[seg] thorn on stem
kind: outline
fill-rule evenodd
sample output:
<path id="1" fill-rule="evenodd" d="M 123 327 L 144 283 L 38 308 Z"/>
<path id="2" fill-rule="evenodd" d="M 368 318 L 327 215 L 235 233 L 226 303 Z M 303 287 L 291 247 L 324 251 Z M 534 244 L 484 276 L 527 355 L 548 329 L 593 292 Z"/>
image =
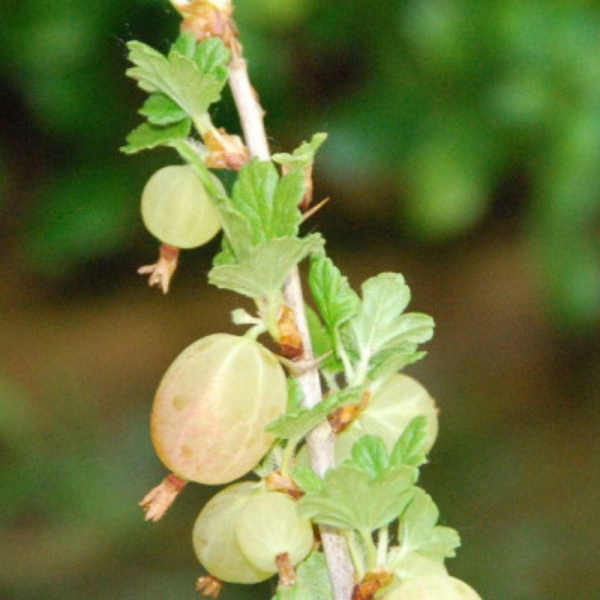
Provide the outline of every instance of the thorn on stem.
<path id="1" fill-rule="evenodd" d="M 315 214 L 328 203 L 331 199 L 330 197 L 326 197 L 317 204 L 305 211 L 302 216 L 302 221 L 304 222 Z"/>

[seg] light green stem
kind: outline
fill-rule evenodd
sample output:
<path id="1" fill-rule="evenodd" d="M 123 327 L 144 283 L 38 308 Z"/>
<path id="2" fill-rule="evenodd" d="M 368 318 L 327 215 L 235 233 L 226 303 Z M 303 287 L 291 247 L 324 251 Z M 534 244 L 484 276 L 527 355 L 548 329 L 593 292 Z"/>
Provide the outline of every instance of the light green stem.
<path id="1" fill-rule="evenodd" d="M 357 540 L 356 535 L 354 531 L 349 530 L 345 532 L 345 537 L 350 557 L 356 573 L 356 578 L 360 581 L 364 576 L 366 572 L 366 566 L 363 552 L 361 546 Z"/>
<path id="2" fill-rule="evenodd" d="M 200 135 L 203 137 L 210 131 L 215 129 L 213 124 L 207 112 L 200 117 L 198 117 L 193 120 L 194 126 Z"/>
<path id="3" fill-rule="evenodd" d="M 284 478 L 291 479 L 291 467 L 296 448 L 299 442 L 300 442 L 300 438 L 290 438 L 287 443 L 284 450 L 282 458 L 281 467 L 281 473 Z"/>
<path id="4" fill-rule="evenodd" d="M 377 550 L 375 545 L 373 541 L 371 531 L 367 529 L 359 531 L 359 534 L 363 543 L 365 550 L 367 561 L 367 570 L 373 570 L 377 565 Z"/>
<path id="5" fill-rule="evenodd" d="M 334 332 L 335 345 L 335 349 L 336 353 L 340 358 L 344 367 L 347 382 L 348 381 L 352 381 L 354 374 L 354 370 L 351 362 L 341 341 L 337 327 Z"/>
<path id="6" fill-rule="evenodd" d="M 378 543 L 377 544 L 377 566 L 381 566 L 385 564 L 389 543 L 389 530 L 388 526 L 380 528 L 377 532 Z"/>

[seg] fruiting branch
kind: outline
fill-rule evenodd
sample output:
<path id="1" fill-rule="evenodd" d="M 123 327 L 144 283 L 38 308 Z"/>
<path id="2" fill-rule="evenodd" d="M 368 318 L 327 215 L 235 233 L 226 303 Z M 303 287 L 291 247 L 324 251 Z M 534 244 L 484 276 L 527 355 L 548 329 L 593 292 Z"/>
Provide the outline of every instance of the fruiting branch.
<path id="1" fill-rule="evenodd" d="M 174 148 L 187 165 L 165 167 L 151 176 L 142 195 L 142 217 L 147 228 L 162 244 L 159 263 L 142 269 L 166 291 L 179 250 L 203 245 L 222 228 L 225 235 L 208 277 L 210 283 L 254 300 L 257 317 L 241 309 L 232 312 L 235 324 L 252 326 L 245 335 L 213 334 L 197 340 L 179 354 L 162 378 L 153 402 L 150 431 L 157 455 L 172 474 L 141 501 L 149 520 L 159 519 L 187 481 L 211 485 L 231 483 L 204 506 L 194 526 L 193 543 L 197 558 L 210 574 L 197 582 L 200 592 L 216 598 L 224 582 L 252 584 L 280 575 L 278 598 L 318 597 L 333 600 L 372 600 L 376 595 L 391 600 L 414 598 L 415 582 L 433 598 L 481 600 L 467 585 L 448 576 L 443 561 L 453 556 L 461 540 L 454 529 L 437 525 L 439 512 L 431 497 L 415 484 L 437 435 L 437 411 L 433 399 L 419 383 L 398 371 L 425 356 L 418 347 L 432 338 L 434 322 L 427 314 L 404 312 L 412 295 L 401 273 L 381 273 L 364 281 L 358 294 L 327 255 L 320 233 L 298 234 L 312 200 L 312 170 L 315 154 L 327 135 L 319 132 L 292 152 L 270 155 L 259 98 L 252 86 L 232 15 L 232 0 L 170 0 L 182 15 L 181 34 L 166 55 L 138 41 L 129 42 L 130 75 L 149 96 L 140 112 L 147 120 L 131 132 L 122 150 L 129 154 L 162 146 Z M 208 114 L 229 80 L 246 140 L 215 127 Z M 305 308 L 297 264 L 310 257 L 308 284 L 316 310 Z M 239 172 L 230 194 L 209 169 L 228 168 Z M 279 347 L 279 358 L 257 340 L 258 334 L 268 332 Z M 230 483 L 252 470 L 263 479 Z M 202 140 L 192 137 L 194 125 Z"/>
<path id="2" fill-rule="evenodd" d="M 230 68 L 229 82 L 241 122 L 246 144 L 252 156 L 269 161 L 270 156 L 263 118 L 264 112 L 249 79 L 246 61 L 234 52 Z M 335 600 L 347 600 L 351 597 L 353 582 L 353 570 L 344 539 L 340 534 L 328 527 L 321 527 L 321 536 L 329 570 Z M 302 359 L 310 361 L 314 359 L 309 331 L 305 313 L 303 295 L 298 271 L 296 267 L 289 275 L 284 288 L 284 298 L 287 305 L 293 312 L 298 333 L 304 350 Z M 333 466 L 333 435 L 328 423 L 324 422 L 309 435 L 307 440 L 313 468 L 319 475 L 323 475 L 327 469 Z M 297 378 L 303 392 L 305 406 L 310 408 L 322 401 L 322 392 L 317 368 L 311 368 Z"/>

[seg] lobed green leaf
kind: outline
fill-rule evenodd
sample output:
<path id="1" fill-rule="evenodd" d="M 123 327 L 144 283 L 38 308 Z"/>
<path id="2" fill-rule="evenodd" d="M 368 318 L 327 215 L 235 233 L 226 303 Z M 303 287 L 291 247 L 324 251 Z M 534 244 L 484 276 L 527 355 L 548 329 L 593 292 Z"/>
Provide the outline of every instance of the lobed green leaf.
<path id="1" fill-rule="evenodd" d="M 318 133 L 313 135 L 310 142 L 303 142 L 292 154 L 286 153 L 277 153 L 272 156 L 272 160 L 286 168 L 289 171 L 303 171 L 314 163 L 314 159 L 317 151 L 327 138 L 327 134 L 323 133 Z"/>
<path id="2" fill-rule="evenodd" d="M 197 45 L 198 45 L 195 36 L 190 32 L 182 32 L 171 46 L 171 50 L 176 51 L 185 56 L 189 58 L 193 58 Z"/>
<path id="3" fill-rule="evenodd" d="M 235 206 L 246 218 L 250 224 L 254 235 L 253 240 L 256 245 L 271 239 L 297 235 L 302 215 L 297 207 L 303 196 L 305 184 L 303 176 L 299 173 L 290 173 L 280 179 L 276 169 L 272 162 L 255 159 L 240 170 L 238 179 L 232 190 L 232 200 Z"/>
<path id="4" fill-rule="evenodd" d="M 429 340 L 433 335 L 434 321 L 427 315 L 416 313 L 403 313 L 410 300 L 410 289 L 406 284 L 402 275 L 394 273 L 382 273 L 365 281 L 362 285 L 362 302 L 355 316 L 343 325 L 342 336 L 345 345 L 350 349 L 361 364 L 368 365 L 371 377 L 377 372 L 378 377 L 387 376 L 399 368 L 420 357 L 416 352 L 418 345 Z"/>
<path id="5" fill-rule="evenodd" d="M 415 488 L 412 500 L 403 513 L 400 519 L 398 529 L 398 542 L 404 553 L 416 552 L 438 560 L 455 556 L 457 547 L 460 546 L 460 537 L 454 529 L 437 525 L 439 517 L 439 511 L 432 498 L 420 488 Z"/>
<path id="6" fill-rule="evenodd" d="M 148 122 L 154 125 L 159 125 L 163 126 L 178 123 L 187 118 L 187 114 L 178 104 L 165 94 L 158 92 L 150 95 L 145 102 L 142 107 L 138 112 L 147 118 Z"/>
<path id="7" fill-rule="evenodd" d="M 347 279 L 333 263 L 330 258 L 323 256 L 317 256 L 312 259 L 309 274 L 309 285 L 319 311 L 331 335 L 337 327 L 352 318 L 360 308 L 360 300 L 358 296 L 350 286 Z"/>
<path id="8" fill-rule="evenodd" d="M 237 210 L 232 201 L 214 182 L 208 169 L 205 164 L 201 153 L 202 147 L 191 139 L 177 139 L 170 144 L 180 155 L 185 161 L 192 165 L 209 193 L 219 213 L 222 227 L 225 233 L 221 251 L 215 258 L 213 264 L 217 266 L 235 264 L 238 259 L 242 259 L 250 253 L 252 248 L 252 230 L 250 224 L 244 215 Z"/>
<path id="9" fill-rule="evenodd" d="M 387 350 L 381 351 L 370 360 L 369 379 L 376 381 L 381 381 L 385 380 L 405 367 L 422 359 L 428 353 L 423 351 L 414 351 L 415 344 L 398 344 L 398 346 Z"/>
<path id="10" fill-rule="evenodd" d="M 202 74 L 213 76 L 223 87 L 227 81 L 229 73 L 228 66 L 231 59 L 231 53 L 219 38 L 209 38 L 196 46 L 193 56 L 193 59 Z"/>
<path id="11" fill-rule="evenodd" d="M 305 436 L 331 413 L 342 405 L 357 401 L 360 399 L 362 392 L 362 387 L 354 387 L 345 389 L 330 395 L 312 408 L 302 408 L 294 412 L 287 413 L 267 426 L 267 431 L 279 438 L 288 439 L 295 438 L 299 439 Z"/>
<path id="12" fill-rule="evenodd" d="M 301 516 L 312 519 L 318 523 L 345 529 L 352 529 L 362 532 L 371 532 L 391 523 L 403 512 L 413 496 L 414 470 L 404 465 L 392 467 L 373 477 L 365 470 L 348 463 L 329 470 L 325 475 L 322 490 L 308 492 L 298 502 L 298 509 Z"/>
<path id="13" fill-rule="evenodd" d="M 243 295 L 253 298 L 269 297 L 278 292 L 281 288 L 290 270 L 311 253 L 321 249 L 324 243 L 323 238 L 318 234 L 312 234 L 304 238 L 286 237 L 265 241 L 254 248 L 234 264 L 220 264 L 213 267 L 209 274 L 209 282 L 219 288 L 231 290 Z"/>
<path id="14" fill-rule="evenodd" d="M 315 493 L 323 491 L 323 481 L 315 472 L 311 467 L 300 465 L 296 465 L 292 471 L 292 477 L 295 483 L 306 493 Z"/>
<path id="15" fill-rule="evenodd" d="M 394 465 L 399 464 L 403 464 L 415 467 L 419 467 L 426 462 L 426 456 L 424 450 L 425 444 L 427 440 L 427 418 L 421 415 L 412 419 L 394 446 L 390 455 L 390 464 Z"/>
<path id="16" fill-rule="evenodd" d="M 126 154 L 133 154 L 141 151 L 155 148 L 161 146 L 169 146 L 179 140 L 183 140 L 190 134 L 191 126 L 191 122 L 188 118 L 175 124 L 166 126 L 159 126 L 148 123 L 143 123 L 131 132 L 126 139 L 127 144 L 120 149 Z"/>
<path id="17" fill-rule="evenodd" d="M 135 66 L 127 70 L 126 74 L 137 81 L 140 88 L 150 93 L 160 92 L 168 97 L 190 116 L 194 120 L 199 118 L 206 113 L 210 105 L 220 99 L 222 89 L 225 82 L 214 76 L 202 73 L 194 60 L 176 50 L 172 50 L 167 57 L 149 46 L 137 41 L 127 43 L 129 50 L 129 59 Z"/>
<path id="18" fill-rule="evenodd" d="M 390 467 L 390 458 L 385 444 L 382 438 L 375 435 L 367 434 L 358 439 L 354 444 L 351 451 L 352 462 L 368 473 L 372 479 L 383 473 Z"/>
<path id="19" fill-rule="evenodd" d="M 334 374 L 343 371 L 343 365 L 337 358 L 333 352 L 333 346 L 331 338 L 326 328 L 325 328 L 316 312 L 307 305 L 304 306 L 312 344 L 314 352 L 317 357 L 324 357 L 319 364 L 319 370 L 323 373 Z"/>

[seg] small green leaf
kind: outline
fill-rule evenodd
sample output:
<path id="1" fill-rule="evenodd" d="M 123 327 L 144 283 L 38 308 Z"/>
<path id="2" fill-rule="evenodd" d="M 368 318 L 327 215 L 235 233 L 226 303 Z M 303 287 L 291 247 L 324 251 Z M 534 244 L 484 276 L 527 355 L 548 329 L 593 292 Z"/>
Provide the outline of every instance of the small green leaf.
<path id="1" fill-rule="evenodd" d="M 401 274 L 389 273 L 384 273 L 366 280 L 361 286 L 362 296 L 362 304 L 352 325 L 359 347 L 371 349 L 371 355 L 385 347 L 388 342 L 396 336 L 396 327 L 392 327 L 408 305 L 410 298 L 410 290 Z"/>
<path id="2" fill-rule="evenodd" d="M 236 259 L 227 236 L 222 236 L 221 250 L 213 257 L 213 266 L 227 265 L 236 263 Z"/>
<path id="3" fill-rule="evenodd" d="M 191 122 L 188 118 L 176 124 L 163 127 L 144 123 L 139 126 L 130 133 L 126 140 L 127 144 L 120 149 L 126 154 L 133 154 L 143 150 L 152 149 L 159 146 L 170 145 L 175 141 L 184 139 L 189 135 L 191 128 Z"/>
<path id="4" fill-rule="evenodd" d="M 267 426 L 266 430 L 279 438 L 288 439 L 295 438 L 299 439 L 305 436 L 331 413 L 339 407 L 345 404 L 351 403 L 360 399 L 363 390 L 361 386 L 353 388 L 347 388 L 329 396 L 312 408 L 304 408 L 292 413 L 287 413 Z"/>
<path id="5" fill-rule="evenodd" d="M 400 518 L 398 529 L 398 541 L 404 553 L 417 552 L 436 559 L 456 556 L 456 548 L 460 545 L 460 538 L 457 532 L 450 528 L 437 525 L 439 514 L 437 507 L 431 497 L 419 488 L 415 488 L 413 499 Z"/>
<path id="6" fill-rule="evenodd" d="M 183 55 L 189 58 L 193 58 L 194 54 L 196 50 L 197 44 L 195 37 L 191 32 L 182 32 L 178 37 L 176 41 L 172 44 L 171 49 L 178 52 Z"/>
<path id="7" fill-rule="evenodd" d="M 236 208 L 248 219 L 254 233 L 254 243 L 258 244 L 276 238 L 297 235 L 301 217 L 298 207 L 304 192 L 304 179 L 300 173 L 292 173 L 280 179 L 276 169 L 272 162 L 260 161 L 256 159 L 246 165 L 240 170 L 238 179 L 232 190 L 232 200 Z"/>
<path id="8" fill-rule="evenodd" d="M 343 371 L 343 366 L 333 353 L 333 347 L 331 339 L 327 331 L 316 312 L 307 305 L 305 305 L 305 309 L 314 355 L 320 358 L 328 354 L 319 364 L 319 368 L 321 372 L 326 372 L 330 374 L 334 374 Z"/>
<path id="9" fill-rule="evenodd" d="M 305 304 L 305 311 L 309 328 L 311 340 L 314 352 L 316 356 L 323 355 L 333 350 L 331 339 L 327 331 L 316 312 L 309 306 Z"/>
<path id="10" fill-rule="evenodd" d="M 361 532 L 370 532 L 385 526 L 398 518 L 412 498 L 414 487 L 414 470 L 404 465 L 393 467 L 372 478 L 368 472 L 350 464 L 345 464 L 327 471 L 321 491 L 306 493 L 298 502 L 299 514 L 316 522 L 344 529 L 354 529 Z"/>
<path id="11" fill-rule="evenodd" d="M 287 235 L 297 235 L 301 218 L 298 206 L 304 194 L 305 188 L 305 179 L 301 173 L 294 172 L 286 175 L 281 178 L 277 186 L 273 202 L 270 233 L 270 237 L 277 237 Z"/>
<path id="12" fill-rule="evenodd" d="M 315 473 L 313 469 L 307 466 L 297 465 L 292 471 L 292 477 L 295 483 L 306 493 L 316 493 L 322 491 L 323 487 L 323 480 Z"/>
<path id="13" fill-rule="evenodd" d="M 201 73 L 212 76 L 223 85 L 227 82 L 228 76 L 228 66 L 232 55 L 219 38 L 210 38 L 197 45 L 193 58 Z"/>
<path id="14" fill-rule="evenodd" d="M 390 459 L 384 442 L 381 437 L 373 435 L 364 435 L 353 444 L 351 452 L 352 458 L 352 462 L 368 473 L 373 478 L 382 473 L 390 466 Z"/>
<path id="15" fill-rule="evenodd" d="M 258 244 L 267 241 L 271 223 L 273 198 L 278 181 L 278 175 L 276 169 L 270 161 L 264 162 L 255 159 L 240 170 L 238 179 L 232 190 L 232 199 L 236 207 L 248 220 L 254 233 L 254 243 Z"/>
<path id="16" fill-rule="evenodd" d="M 303 142 L 292 154 L 286 153 L 280 153 L 272 155 L 272 160 L 280 164 L 288 169 L 288 171 L 302 171 L 311 166 L 314 162 L 315 155 L 317 151 L 327 138 L 327 134 L 323 133 L 318 133 L 313 135 L 310 142 Z"/>
<path id="17" fill-rule="evenodd" d="M 268 297 L 278 292 L 281 288 L 290 270 L 308 255 L 323 247 L 324 239 L 318 234 L 312 234 L 304 238 L 286 237 L 267 241 L 255 247 L 250 253 L 238 260 L 237 264 L 223 264 L 213 267 L 209 274 L 209 283 L 223 289 L 228 289 L 252 298 Z"/>
<path id="18" fill-rule="evenodd" d="M 181 121 L 187 118 L 187 115 L 183 109 L 169 97 L 161 93 L 154 93 L 149 96 L 139 112 L 141 115 L 145 116 L 150 123 L 154 125 L 170 125 Z"/>
<path id="19" fill-rule="evenodd" d="M 397 365 L 401 366 L 418 357 L 415 353 L 419 344 L 428 341 L 433 336 L 434 319 L 426 315 L 417 313 L 403 313 L 410 300 L 410 291 L 401 274 L 383 273 L 375 277 L 369 279 L 362 284 L 362 303 L 356 315 L 348 322 L 344 324 L 341 332 L 344 343 L 354 352 L 362 366 L 369 365 L 367 371 L 374 370 L 389 376 L 389 371 Z"/>
<path id="20" fill-rule="evenodd" d="M 219 38 L 210 38 L 199 43 L 197 43 L 194 35 L 188 32 L 183 32 L 171 47 L 171 49 L 193 60 L 202 74 L 211 76 L 225 84 L 228 77 L 228 67 L 231 57 L 231 53 Z"/>
<path id="21" fill-rule="evenodd" d="M 390 464 L 394 465 L 403 464 L 415 467 L 419 467 L 426 462 L 426 456 L 424 451 L 424 447 L 427 439 L 427 419 L 421 415 L 412 419 L 394 446 L 390 455 Z"/>
<path id="22" fill-rule="evenodd" d="M 341 275 L 339 270 L 328 257 L 314 257 L 311 261 L 309 276 L 309 284 L 314 298 L 320 313 L 331 335 L 337 326 L 339 326 L 354 316 L 360 307 L 360 301 L 358 296 L 350 286 L 346 277 Z"/>
<path id="23" fill-rule="evenodd" d="M 152 48 L 138 41 L 132 41 L 127 44 L 129 51 L 129 60 L 136 65 L 127 70 L 126 74 L 137 81 L 140 88 L 150 93 L 161 92 L 170 98 L 176 103 L 194 120 L 199 118 L 206 113 L 210 105 L 219 100 L 224 83 L 213 76 L 201 73 L 196 63 L 190 58 L 173 49 L 167 58 Z"/>
<path id="24" fill-rule="evenodd" d="M 387 350 L 379 352 L 370 362 L 369 379 L 376 381 L 382 381 L 401 370 L 408 365 L 412 364 L 420 360 L 426 356 L 427 352 L 421 351 L 413 352 L 414 344 L 407 344 L 404 348 L 400 343 L 397 347 Z"/>
<path id="25" fill-rule="evenodd" d="M 296 571 L 297 579 L 293 586 L 289 587 L 280 587 L 272 600 L 333 600 L 332 590 L 327 565 L 323 552 L 314 552 L 298 566 Z"/>
<path id="26" fill-rule="evenodd" d="M 280 469 L 283 460 L 284 450 L 282 443 L 275 443 L 259 463 L 251 470 L 262 479 L 266 477 L 274 471 Z"/>

